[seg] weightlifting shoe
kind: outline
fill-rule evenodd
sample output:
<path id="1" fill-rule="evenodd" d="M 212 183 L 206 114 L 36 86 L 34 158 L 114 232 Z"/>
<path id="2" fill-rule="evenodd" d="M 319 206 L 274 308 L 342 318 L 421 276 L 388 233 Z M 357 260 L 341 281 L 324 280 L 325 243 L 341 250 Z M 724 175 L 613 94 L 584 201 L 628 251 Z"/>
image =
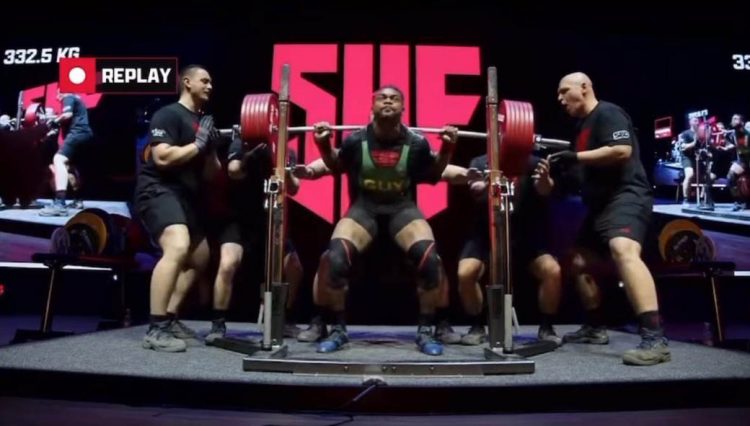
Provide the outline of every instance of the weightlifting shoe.
<path id="1" fill-rule="evenodd" d="M 437 356 L 442 355 L 443 351 L 443 344 L 434 337 L 431 326 L 420 326 L 418 329 L 415 341 L 420 351 L 421 352 L 428 355 Z"/>
<path id="2" fill-rule="evenodd" d="M 344 326 L 338 325 L 334 325 L 329 336 L 323 340 L 318 345 L 317 352 L 322 353 L 328 353 L 340 350 L 343 346 L 349 342 L 348 334 Z"/>

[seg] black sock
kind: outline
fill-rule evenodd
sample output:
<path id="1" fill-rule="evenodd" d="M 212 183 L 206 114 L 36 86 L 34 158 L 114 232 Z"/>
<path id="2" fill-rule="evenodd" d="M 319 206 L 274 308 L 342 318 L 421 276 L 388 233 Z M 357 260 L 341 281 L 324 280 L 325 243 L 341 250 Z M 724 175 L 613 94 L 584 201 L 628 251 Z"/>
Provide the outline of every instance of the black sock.
<path id="1" fill-rule="evenodd" d="M 479 314 L 475 315 L 468 315 L 469 319 L 469 325 L 472 326 L 485 326 L 487 321 L 487 314 L 486 309 L 483 308 L 481 312 Z"/>
<path id="2" fill-rule="evenodd" d="M 546 314 L 542 313 L 540 319 L 540 328 L 543 328 L 547 329 L 551 328 L 554 324 L 554 319 L 555 315 Z"/>
<path id="3" fill-rule="evenodd" d="M 55 191 L 55 199 L 58 200 L 63 200 L 63 202 L 66 198 L 66 192 L 65 190 Z"/>
<path id="4" fill-rule="evenodd" d="M 588 325 L 595 327 L 600 327 L 604 326 L 605 322 L 604 317 L 604 313 L 601 306 L 594 309 L 587 311 L 586 316 Z"/>
<path id="5" fill-rule="evenodd" d="M 340 326 L 346 329 L 346 313 L 344 310 L 340 311 L 335 311 L 331 309 L 325 309 L 323 316 L 325 323 Z"/>
<path id="6" fill-rule="evenodd" d="M 169 319 L 168 315 L 150 315 L 150 328 L 153 329 L 165 324 Z"/>
<path id="7" fill-rule="evenodd" d="M 419 316 L 418 320 L 418 324 L 420 327 L 425 326 L 431 326 L 435 323 L 435 319 L 436 317 L 435 313 L 430 313 L 426 314 L 424 313 L 420 313 Z"/>
<path id="8" fill-rule="evenodd" d="M 294 311 L 290 309 L 287 309 L 286 308 L 284 316 L 286 325 L 287 324 L 296 324 L 296 322 L 294 320 Z"/>
<path id="9" fill-rule="evenodd" d="M 648 311 L 642 313 L 638 315 L 639 328 L 653 331 L 657 331 L 661 330 L 661 320 L 658 311 Z"/>
<path id="10" fill-rule="evenodd" d="M 226 321 L 227 311 L 226 309 L 213 309 L 212 320 L 214 322 L 224 322 Z"/>
<path id="11" fill-rule="evenodd" d="M 175 321 L 177 318 L 177 314 L 175 313 L 167 312 L 166 316 L 168 320 L 173 321 Z"/>
<path id="12" fill-rule="evenodd" d="M 438 323 L 445 322 L 450 323 L 449 319 L 450 317 L 448 308 L 437 308 L 435 314 L 435 322 Z"/>

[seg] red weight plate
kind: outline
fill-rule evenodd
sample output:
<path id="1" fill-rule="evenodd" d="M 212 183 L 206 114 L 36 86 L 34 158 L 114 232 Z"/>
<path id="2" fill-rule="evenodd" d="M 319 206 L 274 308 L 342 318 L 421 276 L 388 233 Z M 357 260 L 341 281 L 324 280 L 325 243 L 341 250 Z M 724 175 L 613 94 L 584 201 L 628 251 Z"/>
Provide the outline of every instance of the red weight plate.
<path id="1" fill-rule="evenodd" d="M 500 113 L 505 119 L 500 125 L 502 137 L 499 156 L 500 170 L 509 177 L 516 177 L 525 173 L 529 157 L 534 149 L 534 123 L 533 108 L 530 103 L 515 101 L 505 100 L 500 103 Z"/>

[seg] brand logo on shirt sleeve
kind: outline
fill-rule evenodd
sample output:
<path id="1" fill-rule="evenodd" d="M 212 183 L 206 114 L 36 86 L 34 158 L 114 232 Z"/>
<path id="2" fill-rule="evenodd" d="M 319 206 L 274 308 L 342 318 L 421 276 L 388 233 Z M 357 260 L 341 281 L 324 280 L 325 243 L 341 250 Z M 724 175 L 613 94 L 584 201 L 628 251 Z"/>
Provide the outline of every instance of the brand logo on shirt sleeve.
<path id="1" fill-rule="evenodd" d="M 155 129 L 151 129 L 151 133 L 152 137 L 166 137 L 166 131 L 163 129 L 157 128 L 153 128 Z"/>
<path id="2" fill-rule="evenodd" d="M 621 131 L 616 131 L 612 133 L 613 140 L 629 139 L 630 137 L 630 133 L 626 130 L 619 130 Z"/>

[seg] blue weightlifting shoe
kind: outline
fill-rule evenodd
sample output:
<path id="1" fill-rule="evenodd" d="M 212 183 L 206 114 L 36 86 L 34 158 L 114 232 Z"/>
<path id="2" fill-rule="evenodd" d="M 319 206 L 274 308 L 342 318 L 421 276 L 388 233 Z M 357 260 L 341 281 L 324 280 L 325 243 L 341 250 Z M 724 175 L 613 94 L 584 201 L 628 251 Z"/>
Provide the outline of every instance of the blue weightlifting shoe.
<path id="1" fill-rule="evenodd" d="M 326 338 L 319 343 L 317 348 L 317 352 L 322 353 L 328 353 L 340 350 L 349 340 L 345 327 L 341 325 L 334 325 L 331 329 L 331 331 L 327 338 Z"/>
<path id="2" fill-rule="evenodd" d="M 431 326 L 420 326 L 418 329 L 416 339 L 416 344 L 421 352 L 428 355 L 437 356 L 442 355 L 443 351 L 443 344 L 434 337 Z"/>

